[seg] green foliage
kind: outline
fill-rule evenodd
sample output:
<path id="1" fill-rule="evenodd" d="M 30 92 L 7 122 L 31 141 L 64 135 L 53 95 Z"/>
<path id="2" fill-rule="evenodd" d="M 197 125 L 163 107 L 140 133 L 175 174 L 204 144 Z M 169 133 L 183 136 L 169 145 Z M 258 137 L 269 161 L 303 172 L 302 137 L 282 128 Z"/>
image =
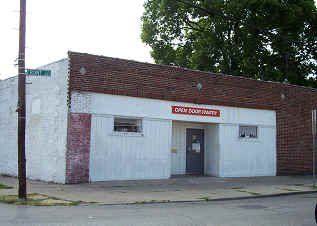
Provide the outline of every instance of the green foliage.
<path id="1" fill-rule="evenodd" d="M 152 48 L 151 54 L 156 63 L 173 65 L 234 75 L 245 76 L 258 79 L 283 82 L 287 81 L 294 84 L 317 87 L 316 75 L 317 71 L 317 11 L 313 0 L 176 0 L 147 0 L 144 5 L 145 9 L 142 19 L 142 40 Z"/>
<path id="2" fill-rule="evenodd" d="M 0 184 L 0 189 L 12 189 L 13 187 L 2 184 Z"/>

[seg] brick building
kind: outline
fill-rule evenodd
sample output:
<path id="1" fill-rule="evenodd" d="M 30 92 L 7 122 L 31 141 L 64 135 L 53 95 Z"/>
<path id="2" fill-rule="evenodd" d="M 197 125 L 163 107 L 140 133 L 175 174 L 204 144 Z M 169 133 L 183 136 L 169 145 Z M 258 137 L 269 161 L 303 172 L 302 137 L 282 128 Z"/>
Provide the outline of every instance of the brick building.
<path id="1" fill-rule="evenodd" d="M 312 172 L 312 126 L 311 113 L 317 106 L 317 95 L 314 89 L 286 84 L 259 81 L 246 78 L 190 70 L 177 67 L 158 65 L 80 53 L 69 52 L 68 58 L 53 63 L 40 68 L 51 70 L 51 76 L 40 77 L 31 76 L 27 77 L 27 127 L 26 136 L 27 174 L 29 178 L 65 183 L 76 183 L 93 181 L 168 178 L 172 175 L 188 174 L 209 175 L 221 177 L 262 176 L 298 174 L 308 174 Z M 17 102 L 17 77 L 0 81 L 0 174 L 17 175 L 17 147 L 16 143 L 17 123 L 15 110 Z"/>

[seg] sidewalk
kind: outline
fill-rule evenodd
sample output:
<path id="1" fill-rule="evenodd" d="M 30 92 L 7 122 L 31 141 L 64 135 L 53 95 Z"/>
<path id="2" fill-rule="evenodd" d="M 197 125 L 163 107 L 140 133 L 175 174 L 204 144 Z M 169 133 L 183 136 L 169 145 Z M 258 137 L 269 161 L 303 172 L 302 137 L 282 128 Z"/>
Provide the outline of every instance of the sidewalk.
<path id="1" fill-rule="evenodd" d="M 96 182 L 89 184 L 83 184 L 65 185 L 28 180 L 28 193 L 37 193 L 72 201 L 81 201 L 89 203 L 110 204 L 126 204 L 156 202 L 179 202 L 220 200 L 227 199 L 233 199 L 280 195 L 310 192 L 317 192 L 317 189 L 312 187 L 312 176 L 290 176 L 268 177 L 244 178 L 227 178 L 205 177 L 189 177 L 186 176 L 162 180 L 117 181 L 103 182 Z M 17 178 L 0 176 L 0 183 L 15 187 L 12 189 L 0 189 L 0 195 L 4 195 L 17 194 Z"/>

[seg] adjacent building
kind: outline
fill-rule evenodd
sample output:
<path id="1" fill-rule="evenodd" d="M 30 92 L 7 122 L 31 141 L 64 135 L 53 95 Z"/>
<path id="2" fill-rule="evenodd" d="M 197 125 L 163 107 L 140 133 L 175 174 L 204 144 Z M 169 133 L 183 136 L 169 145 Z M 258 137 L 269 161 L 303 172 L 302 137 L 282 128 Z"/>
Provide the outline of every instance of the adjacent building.
<path id="1" fill-rule="evenodd" d="M 240 77 L 191 70 L 177 67 L 151 64 L 74 52 L 68 52 L 68 58 L 40 67 L 51 71 L 51 76 L 27 76 L 27 107 L 26 152 L 28 178 L 64 183 L 79 183 L 95 181 L 168 178 L 174 175 L 209 175 L 219 177 L 236 177 L 267 176 L 312 173 L 313 164 L 312 151 L 312 110 L 317 108 L 317 91 L 310 88 L 272 82 L 266 82 Z M 17 77 L 0 81 L 0 174 L 17 175 Z"/>

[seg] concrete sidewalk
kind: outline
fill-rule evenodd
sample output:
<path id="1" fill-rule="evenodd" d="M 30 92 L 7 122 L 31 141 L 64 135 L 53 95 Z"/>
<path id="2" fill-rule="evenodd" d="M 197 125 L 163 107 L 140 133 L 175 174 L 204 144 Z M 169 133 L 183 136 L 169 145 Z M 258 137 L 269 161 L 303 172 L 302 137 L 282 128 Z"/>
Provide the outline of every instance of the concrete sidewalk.
<path id="1" fill-rule="evenodd" d="M 227 178 L 205 177 L 192 177 L 187 176 L 161 180 L 118 181 L 100 182 L 96 182 L 88 184 L 83 184 L 65 185 L 28 180 L 28 193 L 37 193 L 72 201 L 81 201 L 89 203 L 112 204 L 126 204 L 156 202 L 180 202 L 212 200 L 234 199 L 281 195 L 296 193 L 311 192 L 317 191 L 312 185 L 312 178 L 307 176 L 290 176 L 268 177 L 242 178 Z M 17 178 L 0 176 L 0 183 L 15 187 L 12 189 L 0 189 L 0 195 L 17 194 Z"/>

